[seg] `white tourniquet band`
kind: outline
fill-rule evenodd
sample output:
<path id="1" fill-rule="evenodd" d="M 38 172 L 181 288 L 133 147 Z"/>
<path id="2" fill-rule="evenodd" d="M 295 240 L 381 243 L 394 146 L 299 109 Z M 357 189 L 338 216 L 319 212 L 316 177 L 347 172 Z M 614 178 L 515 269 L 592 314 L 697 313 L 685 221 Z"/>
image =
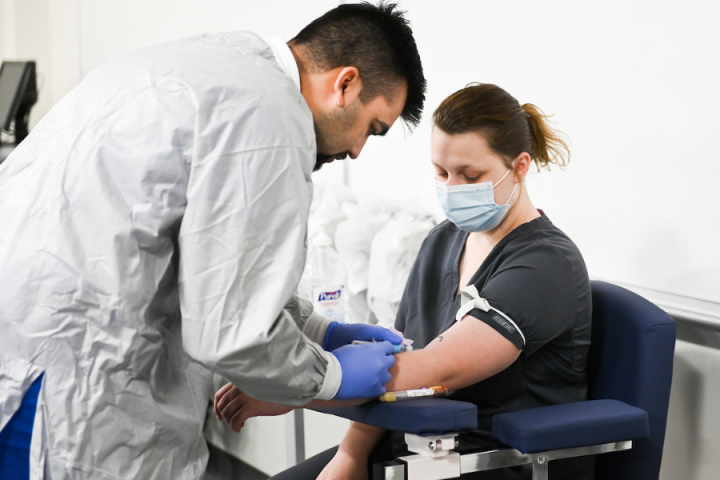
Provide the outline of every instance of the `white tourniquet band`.
<path id="1" fill-rule="evenodd" d="M 474 285 L 469 285 L 461 288 L 461 305 L 456 315 L 456 321 L 459 321 L 472 310 L 476 308 L 486 312 L 492 310 L 503 317 L 506 320 L 515 328 L 522 338 L 523 348 L 526 344 L 526 340 L 521 330 L 514 321 L 501 311 L 491 306 L 485 298 L 480 297 L 478 290 Z"/>

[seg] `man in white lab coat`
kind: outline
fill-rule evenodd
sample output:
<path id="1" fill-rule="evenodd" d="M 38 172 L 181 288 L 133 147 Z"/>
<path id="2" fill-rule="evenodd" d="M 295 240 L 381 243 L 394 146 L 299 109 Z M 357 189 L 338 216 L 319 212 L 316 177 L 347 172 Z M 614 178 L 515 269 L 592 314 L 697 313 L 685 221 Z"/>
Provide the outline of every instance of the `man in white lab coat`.
<path id="1" fill-rule="evenodd" d="M 43 119 L 0 168 L 0 430 L 16 413 L 30 384 L 41 382 L 32 436 L 31 478 L 74 479 L 193 479 L 202 475 L 208 458 L 202 430 L 211 390 L 211 372 L 217 372 L 256 398 L 301 405 L 313 399 L 350 398 L 381 394 L 393 360 L 388 342 L 359 346 L 345 345 L 355 339 L 394 339 L 394 334 L 371 327 L 331 324 L 294 295 L 304 266 L 313 169 L 344 156 L 356 157 L 370 135 L 383 135 L 400 116 L 411 125 L 418 123 L 424 100 L 425 79 L 410 27 L 394 6 L 342 5 L 312 23 L 288 44 L 245 32 L 205 35 L 151 47 L 123 56 L 93 71 Z"/>

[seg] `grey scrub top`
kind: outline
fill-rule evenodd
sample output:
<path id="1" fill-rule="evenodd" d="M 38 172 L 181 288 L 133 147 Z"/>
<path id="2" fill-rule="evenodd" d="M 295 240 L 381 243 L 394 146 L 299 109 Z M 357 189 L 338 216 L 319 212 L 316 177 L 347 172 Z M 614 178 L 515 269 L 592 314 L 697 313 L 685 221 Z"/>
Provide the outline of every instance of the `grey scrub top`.
<path id="1" fill-rule="evenodd" d="M 572 241 L 544 215 L 515 229 L 497 244 L 469 281 L 495 310 L 472 309 L 468 314 L 489 325 L 523 351 L 518 359 L 505 370 L 485 380 L 453 392 L 452 398 L 473 402 L 478 406 L 480 431 L 490 432 L 492 416 L 500 412 L 585 400 L 587 388 L 585 371 L 591 331 L 591 299 L 588 275 L 580 252 Z M 422 348 L 453 325 L 461 302 L 461 296 L 457 294 L 459 278 L 459 261 L 468 234 L 447 221 L 434 228 L 425 240 L 409 277 L 396 320 L 396 327 L 415 342 L 415 346 Z"/>

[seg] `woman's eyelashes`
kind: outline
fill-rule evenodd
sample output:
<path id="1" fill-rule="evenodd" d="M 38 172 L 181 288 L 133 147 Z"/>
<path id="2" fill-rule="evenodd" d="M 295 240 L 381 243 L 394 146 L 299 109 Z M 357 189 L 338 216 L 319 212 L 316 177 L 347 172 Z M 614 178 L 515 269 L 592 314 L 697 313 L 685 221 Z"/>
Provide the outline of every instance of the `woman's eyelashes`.
<path id="1" fill-rule="evenodd" d="M 485 173 L 483 172 L 476 174 L 473 172 L 471 173 L 465 172 L 459 173 L 454 174 L 454 178 L 462 178 L 468 183 L 474 183 L 480 181 Z M 447 171 L 436 171 L 436 178 L 439 180 L 446 180 L 450 177 Z"/>

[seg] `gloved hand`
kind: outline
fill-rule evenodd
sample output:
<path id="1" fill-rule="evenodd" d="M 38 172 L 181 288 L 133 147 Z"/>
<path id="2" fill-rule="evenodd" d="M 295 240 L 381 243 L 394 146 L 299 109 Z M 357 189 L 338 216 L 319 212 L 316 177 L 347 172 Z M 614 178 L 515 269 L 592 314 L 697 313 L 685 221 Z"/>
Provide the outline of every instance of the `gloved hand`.
<path id="1" fill-rule="evenodd" d="M 380 396 L 386 392 L 384 384 L 390 381 L 391 377 L 389 370 L 395 363 L 395 358 L 393 354 L 393 345 L 388 342 L 375 343 L 359 345 L 346 345 L 331 352 L 340 362 L 342 373 L 341 384 L 337 393 L 334 398 L 341 400 L 367 398 Z"/>
<path id="2" fill-rule="evenodd" d="M 386 328 L 377 326 L 359 323 L 342 324 L 337 322 L 332 322 L 328 327 L 323 342 L 323 349 L 327 351 L 333 351 L 345 345 L 350 345 L 354 340 L 372 342 L 373 340 L 382 341 L 387 341 L 397 345 L 401 344 L 403 339 L 398 335 Z"/>

